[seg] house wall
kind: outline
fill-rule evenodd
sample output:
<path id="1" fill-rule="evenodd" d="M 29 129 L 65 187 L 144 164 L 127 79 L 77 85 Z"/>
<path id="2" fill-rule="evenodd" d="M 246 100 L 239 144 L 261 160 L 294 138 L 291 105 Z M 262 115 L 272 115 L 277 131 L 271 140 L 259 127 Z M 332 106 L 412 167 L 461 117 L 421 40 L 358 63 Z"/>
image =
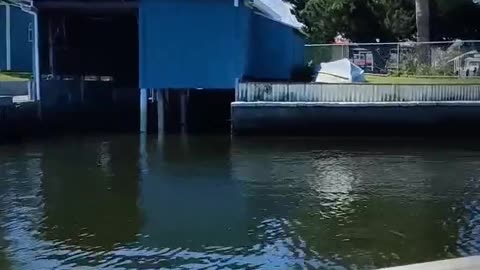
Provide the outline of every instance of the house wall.
<path id="1" fill-rule="evenodd" d="M 249 62 L 247 76 L 253 79 L 270 80 L 282 80 L 289 79 L 294 68 L 304 64 L 304 37 L 297 31 L 290 27 L 271 20 L 259 14 L 252 14 L 251 33 Z"/>
<path id="2" fill-rule="evenodd" d="M 32 44 L 28 39 L 28 30 L 29 24 L 33 22 L 32 16 L 29 14 L 16 7 L 10 7 L 10 21 L 11 59 L 11 70 L 16 71 L 32 72 L 32 55 L 33 51 Z M 0 70 L 6 70 L 7 68 L 6 35 L 6 5 L 0 5 Z"/>
<path id="3" fill-rule="evenodd" d="M 194 88 L 227 89 L 234 88 L 236 79 L 241 78 L 247 68 L 248 64 L 250 9 L 243 6 L 243 2 L 239 1 L 241 7 L 234 7 L 233 1 L 217 0 L 206 0 L 202 1 L 194 0 L 140 0 L 139 12 L 140 42 L 140 88 Z"/>
<path id="4" fill-rule="evenodd" d="M 5 41 L 6 33 L 6 11 L 5 13 L 6 8 L 5 5 L 0 5 L 0 70 L 5 70 L 7 65 L 6 60 L 6 39 Z"/>
<path id="5" fill-rule="evenodd" d="M 32 64 L 33 56 L 33 43 L 29 39 L 29 25 L 33 24 L 33 20 L 32 15 L 24 12 L 20 9 L 15 7 L 11 7 L 11 38 L 12 42 L 11 51 L 12 70 L 19 71 L 31 72 L 33 67 L 33 62 Z"/>

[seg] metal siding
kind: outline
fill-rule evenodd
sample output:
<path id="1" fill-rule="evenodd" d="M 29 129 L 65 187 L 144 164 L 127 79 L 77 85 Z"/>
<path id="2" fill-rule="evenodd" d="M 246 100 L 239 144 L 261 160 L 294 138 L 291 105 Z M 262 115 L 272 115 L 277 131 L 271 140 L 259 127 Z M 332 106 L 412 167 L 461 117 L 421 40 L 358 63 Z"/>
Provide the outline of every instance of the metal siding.
<path id="1" fill-rule="evenodd" d="M 247 15 L 246 7 L 234 7 L 233 1 L 215 0 L 206 0 L 202 1 L 192 0 L 140 0 L 140 31 L 140 88 L 198 88 L 221 89 L 234 88 L 236 78 L 241 78 L 246 65 L 246 60 L 242 60 L 248 51 L 247 40 L 245 27 L 237 27 L 237 23 L 244 24 L 247 20 L 240 17 Z"/>
<path id="2" fill-rule="evenodd" d="M 264 102 L 337 102 L 341 103 L 350 102 L 356 103 L 395 102 L 432 102 L 455 101 L 480 101 L 480 85 L 386 85 L 364 84 L 292 84 L 270 83 L 241 83 L 238 88 L 236 95 L 236 101 L 251 102 L 261 101 Z"/>
<path id="3" fill-rule="evenodd" d="M 5 39 L 6 35 L 6 24 L 5 20 L 6 16 L 5 11 L 5 7 L 4 5 L 0 5 L 0 70 L 5 70 L 6 68 L 6 41 Z"/>
<path id="4" fill-rule="evenodd" d="M 21 9 L 15 7 L 11 7 L 11 17 L 12 21 L 11 26 L 12 27 L 11 31 L 12 47 L 11 46 L 12 54 L 12 70 L 19 71 L 24 71 L 31 72 L 33 67 L 32 61 L 33 55 L 33 49 L 32 44 L 34 43 L 28 41 L 28 26 L 33 20 L 31 15 L 22 11 Z"/>
<path id="5" fill-rule="evenodd" d="M 292 65 L 294 68 L 297 67 L 303 67 L 305 64 L 305 36 L 299 32 L 293 29 L 291 34 L 292 36 L 293 49 L 294 53 L 292 61 Z"/>
<path id="6" fill-rule="evenodd" d="M 256 79 L 268 79 L 272 80 L 287 79 L 291 76 L 286 70 L 289 65 L 288 60 L 290 54 L 288 40 L 286 40 L 283 32 L 280 28 L 281 25 L 257 14 L 253 15 L 251 45 L 253 49 L 251 54 L 249 76 Z"/>
<path id="7" fill-rule="evenodd" d="M 252 33 L 251 23 L 252 21 L 252 11 L 248 8 L 247 8 L 240 4 L 241 7 L 236 9 L 239 14 L 237 16 L 238 20 L 237 25 L 239 26 L 239 30 L 237 33 L 237 45 L 238 51 L 237 58 L 240 64 L 240 73 L 238 78 L 240 81 L 247 72 L 249 63 L 249 57 L 251 49 L 251 45 L 250 41 Z"/>
<path id="8" fill-rule="evenodd" d="M 252 78 L 266 80 L 289 80 L 292 72 L 295 67 L 303 65 L 304 58 L 303 54 L 304 48 L 304 40 L 296 31 L 290 27 L 274 21 L 257 14 L 253 14 L 251 26 L 252 27 L 250 43 L 251 49 L 249 66 L 247 75 Z"/>

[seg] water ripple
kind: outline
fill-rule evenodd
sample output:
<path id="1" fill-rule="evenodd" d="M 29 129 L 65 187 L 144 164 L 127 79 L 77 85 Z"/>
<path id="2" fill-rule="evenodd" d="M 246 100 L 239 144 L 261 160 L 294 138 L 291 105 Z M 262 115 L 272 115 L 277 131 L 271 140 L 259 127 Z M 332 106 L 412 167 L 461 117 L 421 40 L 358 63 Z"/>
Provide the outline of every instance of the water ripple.
<path id="1" fill-rule="evenodd" d="M 231 142 L 227 139 L 209 138 L 166 138 L 163 144 L 149 140 L 140 143 L 136 136 L 107 136 L 85 139 L 67 138 L 57 142 L 45 142 L 19 147 L 0 148 L 0 269 L 10 269 L 194 269 L 369 269 L 480 253 L 480 154 L 469 147 L 449 148 L 444 144 L 432 146 L 425 143 L 410 145 L 406 143 L 369 143 L 365 145 L 303 139 L 270 139 Z"/>

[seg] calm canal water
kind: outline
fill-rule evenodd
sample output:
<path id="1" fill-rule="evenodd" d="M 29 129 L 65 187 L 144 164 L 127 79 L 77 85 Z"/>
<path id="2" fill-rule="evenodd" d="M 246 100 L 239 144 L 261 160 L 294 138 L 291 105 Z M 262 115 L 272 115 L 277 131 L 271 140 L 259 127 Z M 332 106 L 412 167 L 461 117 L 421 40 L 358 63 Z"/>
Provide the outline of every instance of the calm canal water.
<path id="1" fill-rule="evenodd" d="M 45 141 L 0 146 L 0 269 L 322 269 L 368 269 L 476 254 L 480 254 L 480 144 L 466 142 L 454 144 L 450 141 L 340 140 L 305 138 L 251 138 L 231 139 L 227 137 L 168 137 L 161 140 L 151 137 L 141 143 L 138 136 L 98 135 L 87 137 L 71 137 L 51 139 Z"/>

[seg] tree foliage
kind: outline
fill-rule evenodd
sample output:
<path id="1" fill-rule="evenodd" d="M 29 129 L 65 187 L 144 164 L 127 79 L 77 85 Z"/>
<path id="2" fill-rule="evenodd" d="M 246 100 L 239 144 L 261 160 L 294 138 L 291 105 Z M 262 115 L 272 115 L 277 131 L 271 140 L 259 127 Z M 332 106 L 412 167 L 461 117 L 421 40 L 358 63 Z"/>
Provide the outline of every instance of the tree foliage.
<path id="1" fill-rule="evenodd" d="M 23 1 L 15 0 L 0 0 L 0 3 L 5 3 L 13 5 L 17 5 L 21 2 Z"/>
<path id="2" fill-rule="evenodd" d="M 339 33 L 357 42 L 374 42 L 378 39 L 382 41 L 395 41 L 416 39 L 417 35 L 415 1 L 429 1 L 427 0 L 288 0 L 296 6 L 296 12 L 300 19 L 306 26 L 306 31 L 309 35 L 312 42 L 331 42 Z M 480 39 L 480 24 L 474 23 L 480 16 L 480 5 L 471 0 L 430 0 L 429 10 L 430 38 L 434 40 L 453 39 L 457 38 L 468 39 Z"/>
<path id="3" fill-rule="evenodd" d="M 0 0 L 0 4 L 7 4 L 13 6 L 24 8 L 25 7 L 31 7 L 33 4 L 33 0 Z"/>
<path id="4" fill-rule="evenodd" d="M 430 26 L 431 30 L 431 40 L 441 40 L 445 39 L 449 40 L 457 38 L 464 39 L 480 39 L 480 25 L 479 21 L 480 15 L 480 2 L 473 0 L 437 0 L 431 2 L 431 22 Z"/>

